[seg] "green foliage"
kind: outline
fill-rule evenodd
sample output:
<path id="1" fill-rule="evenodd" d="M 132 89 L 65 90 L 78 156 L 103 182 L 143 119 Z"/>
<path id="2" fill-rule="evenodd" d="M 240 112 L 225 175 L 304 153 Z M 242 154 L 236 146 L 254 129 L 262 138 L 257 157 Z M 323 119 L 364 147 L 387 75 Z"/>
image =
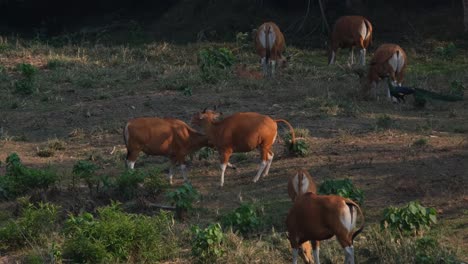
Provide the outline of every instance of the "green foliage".
<path id="1" fill-rule="evenodd" d="M 343 197 L 348 198 L 356 202 L 361 205 L 364 201 L 364 196 L 363 191 L 354 186 L 350 179 L 340 179 L 338 180 L 326 180 L 320 185 L 318 189 L 318 193 L 324 195 L 338 195 Z"/>
<path id="2" fill-rule="evenodd" d="M 218 81 L 222 76 L 222 75 L 226 75 L 228 69 L 233 65 L 235 61 L 235 57 L 232 52 L 232 51 L 226 48 L 219 48 L 211 47 L 200 50 L 198 54 L 198 64 L 200 68 L 201 72 L 202 79 L 207 82 L 214 83 Z"/>
<path id="3" fill-rule="evenodd" d="M 412 146 L 417 147 L 422 147 L 427 145 L 428 144 L 428 140 L 425 138 L 420 138 L 416 140 L 412 143 Z"/>
<path id="4" fill-rule="evenodd" d="M 54 70 L 67 65 L 67 62 L 59 59 L 52 59 L 48 61 L 46 66 L 47 66 L 48 69 Z"/>
<path id="5" fill-rule="evenodd" d="M 34 83 L 33 79 L 20 79 L 14 83 L 15 87 L 14 93 L 22 95 L 29 95 L 33 93 L 34 91 Z"/>
<path id="6" fill-rule="evenodd" d="M 181 91 L 184 96 L 192 96 L 193 92 L 191 87 L 185 84 L 177 88 L 180 92 Z"/>
<path id="7" fill-rule="evenodd" d="M 200 160 L 207 160 L 213 157 L 215 153 L 215 150 L 212 148 L 208 147 L 204 147 L 202 148 L 196 152 L 195 153 L 195 157 L 199 158 L 197 159 Z"/>
<path id="8" fill-rule="evenodd" d="M 394 120 L 389 116 L 385 114 L 381 115 L 380 114 L 377 118 L 376 124 L 376 128 L 382 130 L 390 129 L 394 124 Z"/>
<path id="9" fill-rule="evenodd" d="M 463 97 L 464 93 L 465 87 L 462 81 L 456 80 L 455 80 L 450 83 L 450 94 L 452 95 L 459 96 Z"/>
<path id="10" fill-rule="evenodd" d="M 446 45 L 435 48 L 434 52 L 440 57 L 447 60 L 453 60 L 457 54 L 457 49 L 454 43 L 451 42 Z"/>
<path id="11" fill-rule="evenodd" d="M 223 226 L 231 226 L 234 230 L 239 232 L 244 235 L 248 234 L 250 232 L 258 230 L 262 223 L 262 219 L 260 216 L 259 209 L 255 204 L 251 203 L 243 203 L 233 211 L 227 214 L 222 217 L 222 222 Z"/>
<path id="12" fill-rule="evenodd" d="M 306 139 L 309 135 L 309 130 L 305 129 L 294 129 L 296 138 L 295 144 L 292 144 L 292 137 L 291 133 L 288 133 L 283 136 L 284 140 L 287 144 L 289 153 L 295 156 L 304 157 L 310 154 L 309 150 L 310 148 L 308 141 L 307 143 Z M 300 139 L 297 138 L 299 137 Z"/>
<path id="13" fill-rule="evenodd" d="M 244 50 L 246 51 L 252 49 L 252 43 L 249 32 L 237 32 L 236 37 L 236 44 L 238 49 L 240 50 Z"/>
<path id="14" fill-rule="evenodd" d="M 23 78 L 19 80 L 14 83 L 15 88 L 14 93 L 22 95 L 29 95 L 33 93 L 34 91 L 35 82 L 34 77 L 37 72 L 37 68 L 34 66 L 30 64 L 25 63 L 21 63 L 16 66 L 17 71 L 18 71 L 22 74 Z"/>
<path id="15" fill-rule="evenodd" d="M 117 190 L 118 188 L 119 193 L 121 193 L 125 199 L 130 199 L 136 196 L 139 184 L 143 183 L 145 179 L 145 174 L 143 171 L 139 170 L 127 170 L 119 176 L 116 180 Z"/>
<path id="16" fill-rule="evenodd" d="M 159 169 L 155 169 L 155 170 L 149 172 L 145 178 L 144 177 L 143 185 L 144 187 L 149 193 L 154 194 L 158 194 L 162 191 L 166 189 L 169 185 L 168 181 L 165 179 L 162 173 Z"/>
<path id="17" fill-rule="evenodd" d="M 80 160 L 73 166 L 72 173 L 80 179 L 84 180 L 88 186 L 88 187 L 91 193 L 92 191 L 94 186 L 97 185 L 98 180 L 98 176 L 94 173 L 99 169 L 99 166 L 89 161 L 85 160 Z"/>
<path id="18" fill-rule="evenodd" d="M 196 257 L 199 263 L 216 263 L 218 258 L 224 255 L 225 251 L 223 248 L 223 244 L 225 240 L 225 236 L 219 223 L 209 225 L 205 230 L 197 226 L 192 226 L 192 255 Z"/>
<path id="19" fill-rule="evenodd" d="M 385 209 L 383 215 L 383 219 L 381 223 L 382 228 L 387 228 L 393 231 L 398 231 L 403 234 L 422 234 L 425 230 L 429 230 L 431 225 L 437 223 L 436 210 L 433 208 L 427 208 L 423 206 L 417 201 L 413 201 L 402 207 L 394 207 L 392 206 Z"/>
<path id="20" fill-rule="evenodd" d="M 168 197 L 171 201 L 172 204 L 176 206 L 176 208 L 183 210 L 189 211 L 193 209 L 193 202 L 195 202 L 198 198 L 199 200 L 199 195 L 198 190 L 194 189 L 192 185 L 188 183 L 184 183 L 181 187 L 172 192 L 168 193 Z"/>
<path id="21" fill-rule="evenodd" d="M 48 236 L 55 228 L 55 222 L 57 219 L 57 214 L 58 206 L 48 203 L 40 203 L 36 206 L 30 203 L 24 208 L 22 210 L 21 216 L 17 219 L 8 221 L 4 226 L 0 227 L 0 249 L 7 250 L 17 249 L 33 243 L 36 245 L 42 245 L 46 241 Z"/>
<path id="22" fill-rule="evenodd" d="M 71 216 L 67 219 L 64 229 L 65 241 L 63 247 L 63 257 L 72 260 L 73 263 L 115 263 L 119 262 L 148 263 L 155 263 L 174 255 L 177 248 L 175 238 L 172 232 L 172 214 L 161 211 L 157 216 L 150 217 L 142 215 L 132 214 L 128 214 L 122 211 L 116 203 L 110 206 L 98 208 L 96 219 L 91 213 L 84 213 L 78 216 Z"/>
<path id="23" fill-rule="evenodd" d="M 37 73 L 38 69 L 34 66 L 30 64 L 26 63 L 21 63 L 16 66 L 17 71 L 18 71 L 26 78 L 30 79 Z"/>
<path id="24" fill-rule="evenodd" d="M 56 183 L 59 179 L 56 173 L 49 169 L 35 169 L 24 166 L 21 162 L 20 157 L 15 153 L 11 153 L 6 160 L 6 174 L 2 177 L 0 177 L 0 196 L 5 199 L 9 199 L 28 192 L 29 191 L 38 189 L 47 190 L 52 185 Z"/>

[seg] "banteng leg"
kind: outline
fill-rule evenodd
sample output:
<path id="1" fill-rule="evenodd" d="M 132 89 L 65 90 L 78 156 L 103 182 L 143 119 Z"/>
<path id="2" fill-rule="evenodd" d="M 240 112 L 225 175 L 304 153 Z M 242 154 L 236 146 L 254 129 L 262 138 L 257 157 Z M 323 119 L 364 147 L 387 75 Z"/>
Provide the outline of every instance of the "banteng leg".
<path id="1" fill-rule="evenodd" d="M 232 153 L 232 150 L 226 150 L 218 152 L 220 153 L 220 162 L 221 162 L 220 166 L 221 170 L 221 174 L 220 187 L 223 187 L 224 183 L 224 176 L 227 165 L 228 167 L 229 162 L 228 162 L 230 157 Z"/>
<path id="2" fill-rule="evenodd" d="M 264 177 L 268 175 L 272 162 L 274 155 L 274 153 L 270 150 L 268 153 L 267 165 L 266 166 L 262 174 L 262 177 Z"/>
<path id="3" fill-rule="evenodd" d="M 299 249 L 297 248 L 293 248 L 292 251 L 293 260 L 292 261 L 293 264 L 297 264 L 298 255 L 299 253 Z"/>
<path id="4" fill-rule="evenodd" d="M 262 57 L 261 59 L 261 63 L 264 77 L 268 76 L 268 64 L 266 58 L 267 57 Z"/>
<path id="5" fill-rule="evenodd" d="M 134 169 L 134 166 L 137 158 L 140 151 L 139 150 L 135 150 L 133 151 L 127 150 L 126 165 L 127 168 L 130 169 Z"/>
<path id="6" fill-rule="evenodd" d="M 354 264 L 354 248 L 352 245 L 344 248 L 345 254 L 345 264 Z"/>
<path id="7" fill-rule="evenodd" d="M 362 66 L 366 66 L 365 65 L 366 49 L 364 48 L 360 50 L 360 62 Z"/>
<path id="8" fill-rule="evenodd" d="M 261 153 L 261 163 L 260 163 L 258 171 L 253 181 L 255 183 L 258 181 L 263 172 L 267 166 L 269 157 L 269 148 L 270 147 L 262 146 Z M 273 158 L 272 156 L 271 158 Z"/>
<path id="9" fill-rule="evenodd" d="M 168 179 L 171 186 L 173 183 L 174 168 L 174 164 L 171 162 L 169 169 L 168 175 Z"/>
<path id="10" fill-rule="evenodd" d="M 320 264 L 319 254 L 320 248 L 319 241 L 311 241 L 313 250 L 313 255 L 315 264 Z"/>
<path id="11" fill-rule="evenodd" d="M 275 75 L 276 61 L 274 60 L 270 60 L 270 64 L 271 74 L 270 76 L 274 76 Z"/>
<path id="12" fill-rule="evenodd" d="M 355 46 L 351 47 L 350 52 L 351 65 L 355 64 L 354 63 L 354 47 Z"/>

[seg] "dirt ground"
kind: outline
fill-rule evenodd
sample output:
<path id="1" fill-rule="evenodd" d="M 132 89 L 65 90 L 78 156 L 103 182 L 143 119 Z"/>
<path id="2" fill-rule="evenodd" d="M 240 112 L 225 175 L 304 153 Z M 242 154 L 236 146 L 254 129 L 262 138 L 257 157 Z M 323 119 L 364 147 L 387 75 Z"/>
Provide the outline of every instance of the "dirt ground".
<path id="1" fill-rule="evenodd" d="M 121 131 L 128 119 L 140 116 L 176 117 L 188 122 L 193 113 L 216 104 L 225 115 L 243 111 L 259 112 L 273 117 L 286 119 L 296 128 L 309 129 L 310 154 L 304 158 L 287 156 L 282 139 L 274 145 L 275 158 L 269 175 L 255 184 L 252 181 L 260 157 L 256 151 L 241 157 L 234 156 L 232 161 L 239 169 L 227 171 L 223 189 L 218 187 L 220 173 L 216 155 L 208 160 L 194 160 L 189 163 L 191 181 L 202 194 L 202 199 L 197 206 L 209 209 L 203 214 L 195 217 L 194 222 L 207 223 L 216 218 L 219 212 L 235 208 L 241 200 L 255 200 L 264 204 L 266 213 L 272 217 L 272 223 L 280 230 L 290 204 L 286 188 L 287 179 L 298 168 L 307 168 L 318 183 L 326 179 L 348 178 L 365 193 L 364 213 L 369 222 L 379 222 L 384 207 L 400 205 L 417 199 L 425 206 L 436 207 L 439 218 L 452 244 L 462 248 L 462 257 L 468 257 L 468 192 L 468 102 L 440 103 L 429 103 L 426 109 L 415 109 L 410 102 L 397 105 L 384 101 L 363 101 L 354 99 L 353 95 L 357 90 L 357 78 L 338 73 L 331 79 L 328 75 L 318 77 L 312 66 L 306 68 L 307 59 L 298 59 L 297 64 L 272 81 L 239 81 L 234 78 L 214 84 L 193 85 L 193 96 L 185 96 L 177 90 L 163 88 L 159 78 L 142 79 L 113 92 L 113 86 L 97 86 L 84 92 L 73 84 L 65 81 L 57 84 L 61 89 L 51 90 L 52 95 L 61 99 L 43 102 L 38 98 L 14 98 L 23 102 L 16 110 L 3 106 L 0 110 L 0 126 L 4 136 L 0 143 L 0 160 L 4 161 L 10 153 L 17 152 L 25 164 L 37 167 L 52 166 L 68 176 L 76 160 L 87 158 L 98 161 L 108 173 L 117 174 L 124 170 L 123 158 L 125 151 Z M 36 151 L 54 137 L 66 142 L 65 150 L 57 151 L 54 156 L 46 158 L 38 157 Z M 135 167 L 148 167 L 156 165 L 167 169 L 167 159 L 142 156 Z M 390 128 L 379 127 L 378 122 L 384 113 L 392 119 Z M 351 106 L 325 105 L 320 101 L 349 100 Z M 92 97 L 102 90 L 111 95 L 98 99 Z M 175 179 L 175 187 L 183 183 L 179 172 Z M 438 77 L 425 76 L 427 82 L 438 82 Z M 422 137 L 426 143 L 419 145 L 413 143 Z M 64 189 L 54 201 L 68 194 Z M 285 133 L 288 129 L 280 125 L 280 132 Z M 40 74 L 49 75 L 45 68 Z M 2 165 L 0 175 L 6 169 Z M 258 67 L 253 62 L 250 67 Z M 188 74 L 197 74 L 190 70 Z"/>

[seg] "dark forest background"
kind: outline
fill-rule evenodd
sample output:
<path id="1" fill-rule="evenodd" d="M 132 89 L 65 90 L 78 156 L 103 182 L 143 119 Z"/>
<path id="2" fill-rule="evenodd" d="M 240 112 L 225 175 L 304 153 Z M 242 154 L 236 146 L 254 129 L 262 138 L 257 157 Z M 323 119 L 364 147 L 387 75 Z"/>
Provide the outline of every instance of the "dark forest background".
<path id="1" fill-rule="evenodd" d="M 322 46 L 327 37 L 327 27 L 321 14 L 318 0 L 186 0 L 82 0 L 78 1 L 48 0 L 0 0 L 0 34 L 5 35 L 19 35 L 23 37 L 46 39 L 66 34 L 78 34 L 97 37 L 107 33 L 113 36 L 113 41 L 128 39 L 128 34 L 138 34 L 141 39 L 162 40 L 183 43 L 202 40 L 223 41 L 233 41 L 237 32 L 247 32 L 268 20 L 276 21 L 285 33 L 289 43 L 305 46 Z M 375 29 L 375 38 L 388 41 L 418 41 L 423 38 L 436 38 L 444 40 L 459 39 L 463 34 L 463 5 L 461 0 L 322 0 L 327 23 L 331 27 L 337 17 L 347 14 L 360 14 L 369 18 Z"/>

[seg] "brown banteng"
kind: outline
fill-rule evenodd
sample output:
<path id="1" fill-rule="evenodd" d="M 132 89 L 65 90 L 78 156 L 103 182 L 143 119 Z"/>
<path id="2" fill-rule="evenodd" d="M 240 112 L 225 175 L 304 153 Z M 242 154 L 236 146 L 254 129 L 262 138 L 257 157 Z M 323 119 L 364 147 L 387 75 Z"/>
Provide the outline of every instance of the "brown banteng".
<path id="1" fill-rule="evenodd" d="M 288 183 L 288 194 L 292 201 L 294 202 L 296 198 L 297 197 L 303 194 L 308 192 L 317 193 L 317 190 L 316 185 L 311 176 L 307 171 L 303 169 L 299 169 L 295 175 L 289 178 Z"/>
<path id="2" fill-rule="evenodd" d="M 339 48 L 350 48 L 351 65 L 354 63 L 354 47 L 358 47 L 360 50 L 360 64 L 365 65 L 366 48 L 372 43 L 372 25 L 367 19 L 361 16 L 341 16 L 336 22 L 330 36 L 329 51 L 329 64 L 333 64 L 336 58 L 336 54 Z"/>
<path id="3" fill-rule="evenodd" d="M 224 185 L 224 176 L 226 168 L 229 164 L 229 159 L 232 153 L 237 152 L 247 152 L 259 148 L 261 152 L 261 161 L 259 169 L 252 182 L 257 182 L 259 178 L 268 175 L 274 154 L 271 149 L 277 135 L 277 122 L 284 122 L 290 129 L 292 136 L 292 145 L 296 142 L 293 128 L 286 120 L 280 119 L 274 120 L 268 116 L 257 113 L 251 112 L 236 113 L 223 119 L 218 121 L 219 113 L 206 109 L 192 117 L 192 124 L 200 126 L 206 134 L 209 139 L 210 143 L 214 145 L 220 156 L 221 177 L 220 186 Z"/>
<path id="4" fill-rule="evenodd" d="M 279 67 L 284 67 L 286 64 L 286 58 L 282 54 L 285 49 L 285 40 L 283 35 L 279 28 L 275 23 L 271 22 L 266 22 L 259 27 L 256 31 L 254 42 L 257 53 L 261 58 L 261 62 L 264 76 L 273 76 L 275 73 L 275 69 L 277 63 Z"/>
<path id="5" fill-rule="evenodd" d="M 185 156 L 205 146 L 209 146 L 207 137 L 191 128 L 184 122 L 180 120 L 171 118 L 159 118 L 143 117 L 129 120 L 124 129 L 124 139 L 127 150 L 126 164 L 128 168 L 133 169 L 136 160 L 141 151 L 148 155 L 162 155 L 170 158 L 171 164 L 168 177 L 172 185 L 173 167 L 179 163 L 184 180 L 188 182 L 186 170 Z"/>
<path id="6" fill-rule="evenodd" d="M 371 62 L 366 76 L 364 69 L 356 69 L 355 72 L 360 76 L 362 84 L 362 92 L 364 96 L 368 97 L 371 90 L 375 97 L 377 85 L 382 78 L 390 78 L 393 85 L 401 86 L 404 77 L 404 73 L 407 63 L 407 57 L 405 51 L 399 46 L 395 44 L 382 44 L 375 52 Z M 390 90 L 387 85 L 387 96 L 390 101 L 391 99 Z"/>
<path id="7" fill-rule="evenodd" d="M 297 263 L 297 258 L 302 249 L 301 245 L 307 241 L 311 241 L 313 249 L 313 257 L 316 264 L 320 264 L 319 255 L 319 241 L 327 239 L 335 236 L 345 252 L 345 263 L 354 264 L 354 256 L 353 239 L 364 229 L 364 217 L 360 208 L 356 203 L 348 199 L 333 195 L 319 195 L 309 192 L 298 197 L 289 212 L 286 221 L 288 236 L 293 252 L 293 263 Z M 301 255 L 306 263 L 312 263 L 312 259 L 309 252 L 301 252 Z M 363 224 L 359 229 L 353 232 L 355 226 L 358 213 L 362 219 Z"/>
<path id="8" fill-rule="evenodd" d="M 289 178 L 288 183 L 288 195 L 294 203 L 295 199 L 303 194 L 310 192 L 315 194 L 317 191 L 316 185 L 311 176 L 307 171 L 303 169 L 299 169 L 295 175 Z M 304 262 L 308 263 L 312 258 L 312 247 L 310 241 L 305 241 L 307 242 L 302 243 L 300 247 L 300 255 Z"/>

